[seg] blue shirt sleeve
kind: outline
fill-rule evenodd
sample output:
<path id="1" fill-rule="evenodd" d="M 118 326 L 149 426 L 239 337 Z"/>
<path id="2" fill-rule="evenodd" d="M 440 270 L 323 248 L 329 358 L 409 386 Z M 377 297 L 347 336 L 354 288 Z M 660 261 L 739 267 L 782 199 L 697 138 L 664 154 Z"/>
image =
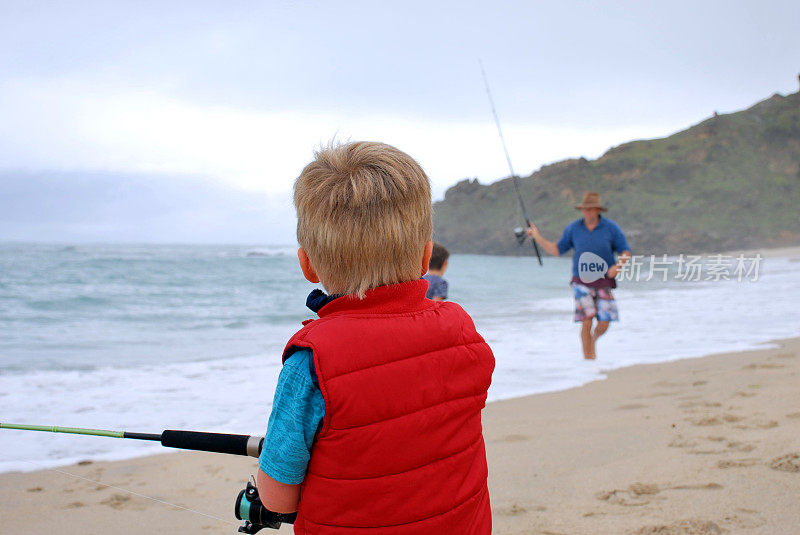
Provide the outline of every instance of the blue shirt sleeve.
<path id="1" fill-rule="evenodd" d="M 440 284 L 439 287 L 439 294 L 443 299 L 447 299 L 448 295 L 448 291 L 449 285 L 447 281 L 448 280 L 442 279 Z"/>
<path id="2" fill-rule="evenodd" d="M 427 274 L 422 277 L 428 282 L 428 289 L 426 293 L 426 298 L 431 299 L 435 297 L 440 297 L 447 300 L 448 290 L 448 281 L 437 275 Z"/>
<path id="3" fill-rule="evenodd" d="M 621 228 L 615 222 L 612 228 L 612 245 L 614 252 L 620 253 L 624 251 L 630 251 L 631 249 Z"/>
<path id="4" fill-rule="evenodd" d="M 300 350 L 291 355 L 284 364 L 279 376 L 263 447 L 259 459 L 259 468 L 275 480 L 285 484 L 300 484 L 304 479 L 316 434 L 322 426 L 325 410 L 324 399 L 319 388 L 314 368 L 312 353 L 308 350 Z"/>
<path id="5" fill-rule="evenodd" d="M 572 235 L 573 224 L 569 224 L 565 229 L 560 239 L 557 244 L 558 251 L 560 255 L 564 254 L 574 247 Z"/>
<path id="6" fill-rule="evenodd" d="M 436 279 L 429 281 L 429 289 L 427 295 L 429 298 L 438 297 L 445 299 L 447 299 L 448 291 L 448 283 L 444 278 L 437 277 Z"/>

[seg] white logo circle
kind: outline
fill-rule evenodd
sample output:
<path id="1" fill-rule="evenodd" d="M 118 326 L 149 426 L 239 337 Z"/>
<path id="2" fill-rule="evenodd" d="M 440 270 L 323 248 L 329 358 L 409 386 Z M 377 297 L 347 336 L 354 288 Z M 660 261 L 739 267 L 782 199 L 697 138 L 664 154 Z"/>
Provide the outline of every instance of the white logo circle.
<path id="1" fill-rule="evenodd" d="M 591 252 L 583 252 L 578 259 L 578 275 L 580 280 L 585 283 L 591 283 L 604 278 L 608 270 L 608 264 L 603 258 Z"/>

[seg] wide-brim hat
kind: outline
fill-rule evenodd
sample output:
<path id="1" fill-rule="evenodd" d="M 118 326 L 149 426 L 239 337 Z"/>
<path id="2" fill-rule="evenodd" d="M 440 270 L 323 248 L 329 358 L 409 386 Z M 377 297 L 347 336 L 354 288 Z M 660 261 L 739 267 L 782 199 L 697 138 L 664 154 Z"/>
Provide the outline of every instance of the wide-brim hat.
<path id="1" fill-rule="evenodd" d="M 596 208 L 602 211 L 607 211 L 607 208 L 603 206 L 600 194 L 596 192 L 587 192 L 584 196 L 581 204 L 575 205 L 575 209 L 581 210 L 582 209 Z"/>

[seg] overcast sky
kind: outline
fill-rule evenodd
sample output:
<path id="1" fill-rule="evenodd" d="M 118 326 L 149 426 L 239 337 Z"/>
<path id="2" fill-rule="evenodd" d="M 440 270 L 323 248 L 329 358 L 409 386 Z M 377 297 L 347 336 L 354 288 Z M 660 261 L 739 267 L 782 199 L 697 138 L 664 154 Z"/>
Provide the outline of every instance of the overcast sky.
<path id="1" fill-rule="evenodd" d="M 59 172 L 142 173 L 166 177 L 184 175 L 268 194 L 274 216 L 293 218 L 289 195 L 294 178 L 311 157 L 313 148 L 332 138 L 383 140 L 411 153 L 429 173 L 437 199 L 457 180 L 474 176 L 487 183 L 509 175 L 479 70 L 478 57 L 484 62 L 515 170 L 524 176 L 546 163 L 570 157 L 597 157 L 610 147 L 633 139 L 665 136 L 713 114 L 741 109 L 776 92 L 796 92 L 800 67 L 799 2 L 698 2 L 686 2 L 350 2 L 0 2 L 0 172 Z M 290 230 L 272 239 L 290 243 Z M 0 231 L 0 239 L 17 236 Z"/>

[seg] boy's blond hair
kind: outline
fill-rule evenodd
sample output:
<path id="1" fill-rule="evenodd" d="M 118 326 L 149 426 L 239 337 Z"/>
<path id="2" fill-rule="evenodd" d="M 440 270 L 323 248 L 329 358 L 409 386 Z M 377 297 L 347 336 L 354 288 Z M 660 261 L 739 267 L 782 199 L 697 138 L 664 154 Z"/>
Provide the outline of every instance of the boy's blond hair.
<path id="1" fill-rule="evenodd" d="M 351 142 L 330 145 L 315 152 L 315 159 L 304 168 L 294 185 L 294 201 L 298 216 L 297 235 L 299 244 L 306 252 L 321 282 L 330 294 L 354 294 L 362 298 L 366 290 L 382 285 L 398 283 L 421 277 L 423 249 L 432 236 L 432 211 L 429 179 L 418 163 L 404 152 L 386 144 L 375 142 Z"/>

